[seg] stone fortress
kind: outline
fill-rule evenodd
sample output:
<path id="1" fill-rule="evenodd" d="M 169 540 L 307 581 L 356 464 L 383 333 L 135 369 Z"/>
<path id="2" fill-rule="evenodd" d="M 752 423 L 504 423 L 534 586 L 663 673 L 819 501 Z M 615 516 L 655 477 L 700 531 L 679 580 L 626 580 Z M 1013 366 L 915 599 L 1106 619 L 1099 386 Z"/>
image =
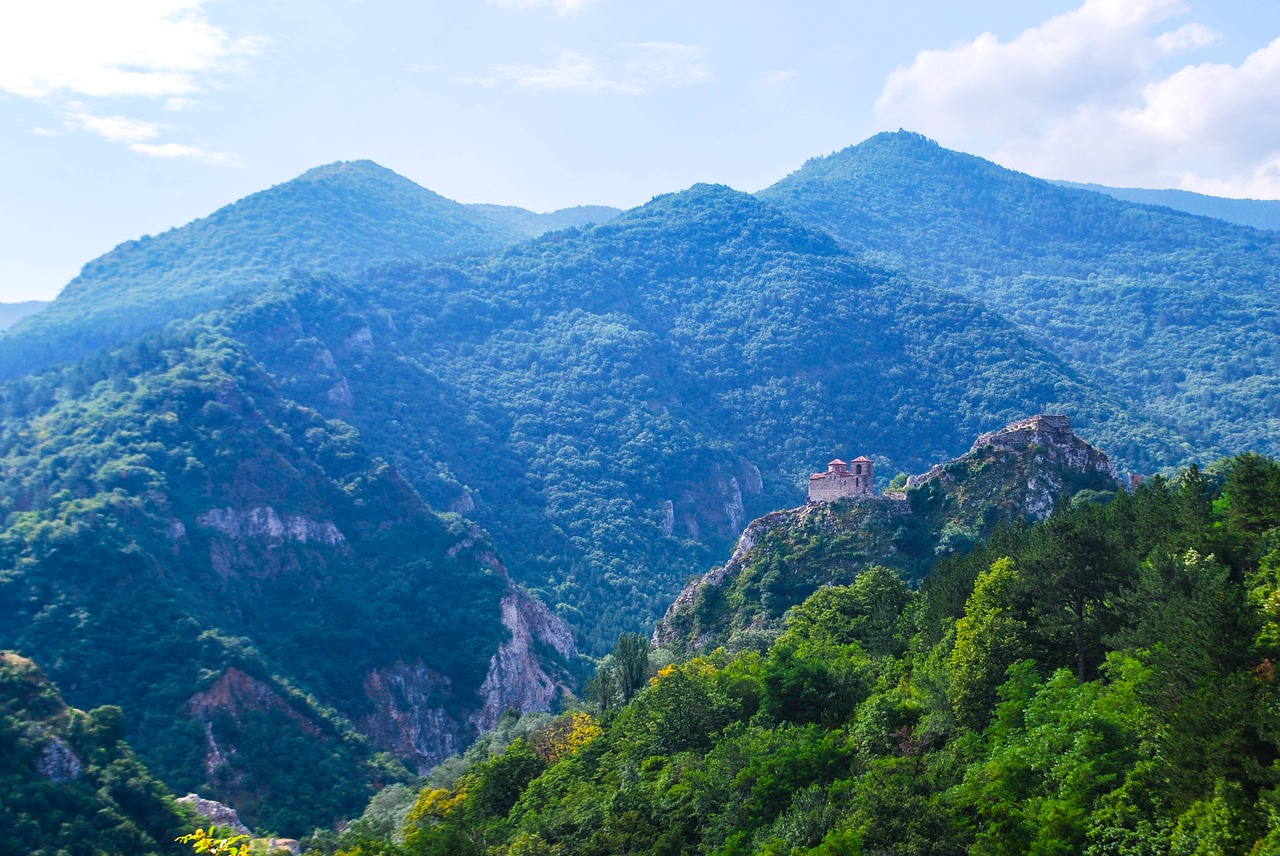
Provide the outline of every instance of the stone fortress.
<path id="1" fill-rule="evenodd" d="M 808 503 L 830 502 L 836 499 L 866 497 L 873 496 L 873 462 L 865 456 L 861 456 L 849 462 L 838 459 L 829 462 L 827 472 L 812 474 L 809 479 L 808 496 Z"/>

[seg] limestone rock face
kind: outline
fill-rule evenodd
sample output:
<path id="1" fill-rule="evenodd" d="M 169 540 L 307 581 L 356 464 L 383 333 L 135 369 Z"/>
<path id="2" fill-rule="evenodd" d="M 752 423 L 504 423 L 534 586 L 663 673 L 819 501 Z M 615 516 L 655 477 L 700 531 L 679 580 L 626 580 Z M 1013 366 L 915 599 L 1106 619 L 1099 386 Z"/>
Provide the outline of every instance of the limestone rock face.
<path id="1" fill-rule="evenodd" d="M 522 713 L 547 710 L 562 693 L 569 691 L 567 676 L 550 673 L 535 652 L 538 645 L 554 650 L 567 663 L 576 658 L 576 648 L 569 629 L 541 603 L 529 597 L 512 585 L 501 601 L 502 622 L 511 637 L 500 646 L 491 659 L 489 671 L 480 689 L 484 705 L 469 717 L 469 722 L 481 731 L 492 729 L 505 711 L 514 710 Z"/>
<path id="2" fill-rule="evenodd" d="M 273 507 L 260 507 L 241 511 L 229 507 L 210 510 L 200 515 L 197 522 L 234 540 L 253 539 L 269 539 L 302 543 L 314 542 L 330 546 L 336 546 L 346 541 L 345 537 L 332 522 L 315 520 L 305 515 L 291 514 L 280 515 Z"/>
<path id="3" fill-rule="evenodd" d="M 45 744 L 36 763 L 36 771 L 49 782 L 64 783 L 79 779 L 83 772 L 83 764 L 71 749 L 59 738 L 54 736 Z"/>
<path id="4" fill-rule="evenodd" d="M 447 677 L 419 662 L 411 665 L 400 663 L 371 671 L 365 680 L 363 690 L 373 709 L 356 724 L 377 748 L 390 752 L 404 760 L 421 776 L 442 760 L 463 750 L 476 734 L 450 711 L 448 703 L 454 695 L 451 683 Z"/>
<path id="5" fill-rule="evenodd" d="M 241 822 L 235 809 L 220 802 L 203 798 L 194 793 L 190 793 L 174 801 L 191 806 L 196 814 L 215 825 L 228 828 L 241 835 L 251 835 L 250 830 Z"/>
<path id="6" fill-rule="evenodd" d="M 485 551 L 476 557 L 507 579 L 507 589 L 500 602 L 501 621 L 509 636 L 491 656 L 488 672 L 477 693 L 480 703 L 477 708 L 458 698 L 448 678 L 422 664 L 396 664 L 371 671 L 363 687 L 373 709 L 356 724 L 378 748 L 392 752 L 423 774 L 436 764 L 466 748 L 479 733 L 493 728 L 508 709 L 523 713 L 549 710 L 562 694 L 572 691 L 567 666 L 578 657 L 570 629 L 540 602 L 528 596 L 511 582 L 497 557 Z M 475 547 L 475 541 L 468 537 L 450 549 L 451 555 Z M 553 652 L 559 662 L 549 662 L 545 652 Z"/>

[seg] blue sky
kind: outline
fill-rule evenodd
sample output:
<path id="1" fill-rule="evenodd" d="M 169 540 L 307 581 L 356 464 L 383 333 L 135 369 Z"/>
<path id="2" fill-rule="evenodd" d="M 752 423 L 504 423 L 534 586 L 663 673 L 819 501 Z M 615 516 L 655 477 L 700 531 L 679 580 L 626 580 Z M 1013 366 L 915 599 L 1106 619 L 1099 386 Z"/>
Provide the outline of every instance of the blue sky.
<path id="1" fill-rule="evenodd" d="M 757 191 L 816 157 L 900 126 L 1035 175 L 1124 186 L 1177 187 L 1220 195 L 1280 198 L 1280 4 L 1272 0 L 993 0 L 961 4 L 902 0 L 896 3 L 669 0 L 401 0 L 43 0 L 39 3 L 0 0 L 0 301 L 52 297 L 89 260 L 125 240 L 183 224 L 234 200 L 333 160 L 370 158 L 450 198 L 547 210 L 577 204 L 631 206 L 702 180 Z"/>

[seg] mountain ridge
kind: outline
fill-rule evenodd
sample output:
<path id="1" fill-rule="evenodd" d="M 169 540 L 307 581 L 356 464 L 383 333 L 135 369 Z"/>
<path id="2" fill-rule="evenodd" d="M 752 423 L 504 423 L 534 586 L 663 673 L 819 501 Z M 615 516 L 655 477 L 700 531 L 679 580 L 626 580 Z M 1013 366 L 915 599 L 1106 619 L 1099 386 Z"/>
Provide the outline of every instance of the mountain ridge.
<path id="1" fill-rule="evenodd" d="M 341 161 L 314 168 L 293 179 L 242 198 L 188 224 L 122 244 L 86 264 L 48 308 L 0 336 L 0 378 L 10 378 L 127 341 L 171 321 L 199 314 L 264 288 L 294 270 L 307 269 L 349 274 L 380 263 L 491 252 L 546 231 L 569 227 L 617 213 L 599 205 L 540 214 L 504 206 L 466 205 L 449 200 L 374 162 Z"/>
<path id="2" fill-rule="evenodd" d="M 906 478 L 902 487 L 870 496 L 806 504 L 797 508 L 774 511 L 751 522 L 739 538 L 727 562 L 687 584 L 653 631 L 652 644 L 695 654 L 723 644 L 742 646 L 779 623 L 786 611 L 823 586 L 848 585 L 871 566 L 884 566 L 910 580 L 920 581 L 939 555 L 966 551 L 987 539 L 997 526 L 1042 520 L 1075 494 L 1088 490 L 1091 502 L 1121 489 L 1118 472 L 1105 454 L 1077 437 L 1066 416 L 1039 414 L 979 435 L 967 453 Z M 834 546 L 808 554 L 814 539 L 824 539 Z"/>
<path id="3" fill-rule="evenodd" d="M 858 256 L 959 291 L 1008 317 L 1083 375 L 1115 392 L 1202 445 L 1277 454 L 1280 429 L 1280 329 L 1271 320 L 1280 315 L 1280 234 L 1132 203 L 1034 178 L 971 155 L 950 151 L 916 133 L 883 133 L 824 158 L 816 159 L 756 195 L 833 234 Z"/>

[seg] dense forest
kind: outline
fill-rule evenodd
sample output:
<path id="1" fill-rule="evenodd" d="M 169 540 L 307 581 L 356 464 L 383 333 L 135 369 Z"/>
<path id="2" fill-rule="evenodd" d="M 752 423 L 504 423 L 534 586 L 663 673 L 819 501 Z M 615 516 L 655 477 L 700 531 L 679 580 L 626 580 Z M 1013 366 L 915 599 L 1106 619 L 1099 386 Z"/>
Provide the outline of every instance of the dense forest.
<path id="1" fill-rule="evenodd" d="M 1074 368 L 1204 446 L 1280 454 L 1280 272 L 1280 232 L 1248 228 L 1168 209 L 1134 204 L 1097 193 L 1040 180 L 940 146 L 918 134 L 882 134 L 807 165 L 757 195 L 838 237 L 844 245 L 867 259 L 972 296 L 1014 322 Z"/>
<path id="2" fill-rule="evenodd" d="M 883 568 L 867 570 L 850 585 L 821 588 L 789 613 L 780 632 L 678 663 L 622 640 L 593 683 L 591 701 L 575 712 L 505 726 L 462 758 L 437 770 L 411 802 L 403 790 L 387 796 L 341 834 L 316 834 L 313 852 L 346 854 L 901 853 L 1267 854 L 1280 852 L 1280 736 L 1275 669 L 1280 638 L 1280 464 L 1246 454 L 1210 468 L 1147 480 L 1137 491 L 1101 503 L 1088 493 L 1039 524 L 1002 527 L 983 546 L 942 559 L 917 591 Z"/>
<path id="3" fill-rule="evenodd" d="M 372 671 L 400 662 L 420 664 L 436 683 L 421 707 L 439 711 L 441 732 L 451 721 L 462 740 L 475 736 L 466 716 L 483 702 L 476 697 L 493 653 L 508 633 L 500 621 L 499 601 L 512 585 L 483 555 L 492 548 L 465 520 L 434 515 L 388 465 L 370 457 L 352 430 L 280 398 L 269 377 L 233 342 L 205 329 L 161 342 L 149 340 L 104 359 L 11 384 L 0 401 L 0 490 L 6 522 L 0 540 L 0 646 L 34 656 L 78 708 L 115 704 L 125 711 L 124 730 L 147 763 L 173 787 L 236 800 L 250 822 L 283 831 L 301 830 L 356 809 L 379 783 L 410 775 L 400 762 L 380 754 L 391 738 L 371 739 L 352 726 L 377 705 L 366 684 Z M 293 764 L 276 763 L 284 745 Z M 575 666 L 553 656 L 561 670 Z"/>
<path id="4" fill-rule="evenodd" d="M 0 853 L 16 856 L 58 856 L 62 854 L 128 854 L 132 856 L 171 856 L 186 851 L 174 839 L 192 828 L 193 818 L 176 805 L 166 789 L 135 757 L 125 741 L 121 708 L 107 705 L 87 713 L 66 707 L 57 690 L 30 660 L 0 650 Z"/>
<path id="5" fill-rule="evenodd" d="M 542 215 L 501 206 L 457 205 L 369 162 L 333 164 L 90 262 L 55 303 L 0 334 L 0 652 L 0 722 L 0 853 L 169 853 L 196 821 L 165 789 L 223 799 L 258 831 L 303 837 L 317 854 L 900 853 L 1280 853 L 1280 727 L 1273 673 L 1280 647 L 1280 464 L 1280 381 L 1277 235 L 1040 181 L 899 132 L 815 161 L 759 195 L 701 184 L 627 212 L 585 207 Z M 807 477 L 831 458 L 871 457 L 879 476 L 876 500 L 803 507 Z M 1087 442 L 1039 434 L 1008 456 L 991 434 L 1012 419 L 1064 413 Z M 1132 493 L 1117 476 L 1147 474 Z"/>
<path id="6" fill-rule="evenodd" d="M 753 516 L 802 503 L 808 473 L 836 455 L 871 454 L 883 473 L 915 472 L 964 452 L 977 434 L 1046 407 L 1071 413 L 1078 430 L 1128 468 L 1149 472 L 1169 462 L 1212 458 L 1077 375 L 1017 329 L 973 302 L 903 277 L 859 265 L 826 236 L 741 193 L 723 187 L 703 186 L 655 200 L 604 225 L 542 237 L 492 258 L 461 264 L 389 267 L 353 283 L 315 276 L 293 283 L 228 322 L 290 398 L 350 424 L 436 508 L 462 510 L 492 533 L 513 576 L 559 610 L 590 654 L 602 655 L 621 631 L 637 631 L 661 614 L 685 580 L 715 563 Z"/>
<path id="7" fill-rule="evenodd" d="M 461 204 L 438 195 L 368 160 L 319 166 L 290 181 L 252 195 L 182 227 L 125 243 L 87 264 L 46 310 L 0 339 L 0 379 L 14 378 L 49 365 L 64 364 L 97 349 L 123 344 L 137 336 L 259 290 L 294 271 L 318 270 L 351 275 L 379 262 L 426 259 L 488 253 L 550 230 L 608 220 L 618 213 L 614 208 L 586 206 L 542 214 L 505 206 Z"/>

